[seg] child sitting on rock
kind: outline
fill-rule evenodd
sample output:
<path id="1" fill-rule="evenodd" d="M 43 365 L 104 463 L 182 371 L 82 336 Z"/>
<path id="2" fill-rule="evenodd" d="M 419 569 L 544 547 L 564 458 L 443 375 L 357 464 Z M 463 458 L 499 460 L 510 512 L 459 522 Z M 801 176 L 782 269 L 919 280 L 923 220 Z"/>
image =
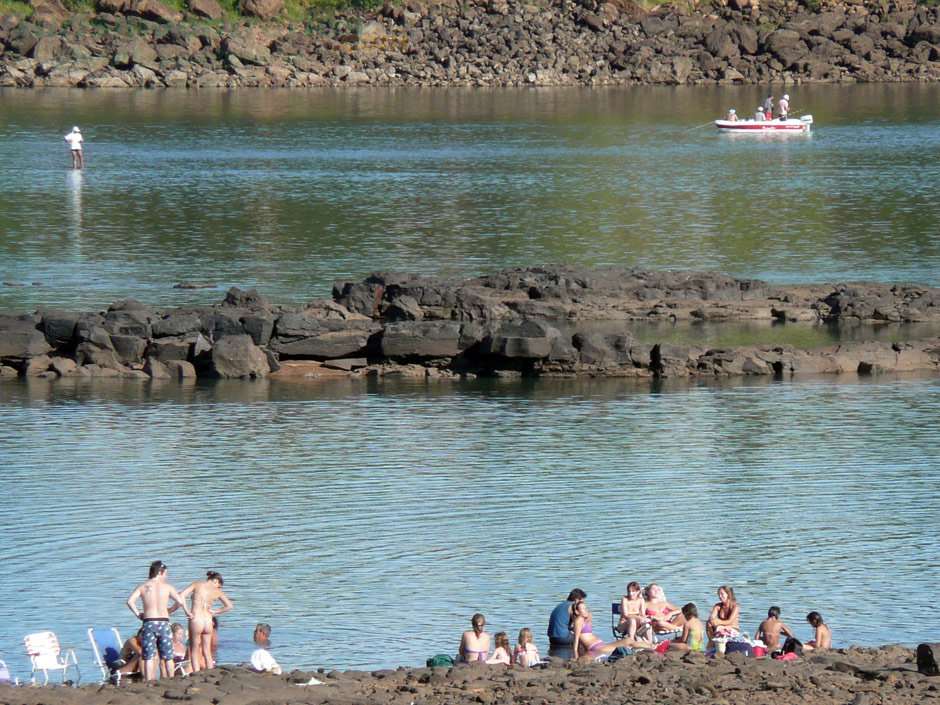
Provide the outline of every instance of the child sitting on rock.
<path id="1" fill-rule="evenodd" d="M 776 606 L 771 606 L 768 611 L 768 616 L 758 627 L 756 633 L 756 638 L 761 640 L 769 651 L 777 651 L 780 647 L 780 635 L 781 633 L 788 637 L 794 636 L 792 632 L 783 622 L 779 620 L 781 613 L 780 607 Z"/>
<path id="2" fill-rule="evenodd" d="M 693 603 L 688 603 L 681 608 L 682 613 L 685 618 L 682 633 L 677 639 L 669 644 L 668 649 L 687 652 L 692 651 L 703 651 L 705 642 L 705 628 L 698 616 L 697 606 Z"/>
<path id="3" fill-rule="evenodd" d="M 524 628 L 519 632 L 518 643 L 513 654 L 513 662 L 525 667 L 530 667 L 540 662 L 540 656 L 537 648 L 533 642 L 533 636 L 530 628 Z"/>
<path id="4" fill-rule="evenodd" d="M 511 648 L 508 636 L 505 632 L 498 632 L 493 636 L 493 641 L 495 645 L 493 656 L 485 661 L 487 664 L 496 665 L 503 665 L 510 666 L 512 662 L 511 657 Z"/>

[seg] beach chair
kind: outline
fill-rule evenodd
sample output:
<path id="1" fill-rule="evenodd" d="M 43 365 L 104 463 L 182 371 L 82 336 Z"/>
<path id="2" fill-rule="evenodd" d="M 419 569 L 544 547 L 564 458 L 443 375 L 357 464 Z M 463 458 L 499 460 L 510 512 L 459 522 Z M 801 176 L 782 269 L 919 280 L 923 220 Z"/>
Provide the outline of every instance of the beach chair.
<path id="1" fill-rule="evenodd" d="M 19 685 L 18 679 L 14 679 L 12 678 L 7 665 L 3 660 L 0 660 L 0 683 L 11 683 L 15 685 Z"/>
<path id="2" fill-rule="evenodd" d="M 620 602 L 613 602 L 611 608 L 611 627 L 613 636 L 615 640 L 627 637 L 628 633 L 618 630 L 618 626 L 620 619 Z M 637 639 L 645 638 L 650 627 L 648 623 L 643 625 L 639 625 L 636 634 Z"/>
<path id="3" fill-rule="evenodd" d="M 119 660 L 123 642 L 116 628 L 90 628 L 88 632 L 96 662 L 102 673 L 102 682 L 110 681 L 113 675 L 115 679 L 115 684 L 119 684 L 120 676 L 115 665 Z"/>
<path id="4" fill-rule="evenodd" d="M 68 670 L 73 665 L 78 676 L 75 682 L 80 681 L 80 671 L 74 651 L 70 648 L 62 652 L 56 635 L 50 631 L 34 633 L 26 636 L 24 640 L 26 650 L 32 665 L 31 680 L 34 684 L 36 671 L 42 671 L 45 677 L 45 683 L 49 683 L 49 670 L 61 670 L 63 684 Z"/>

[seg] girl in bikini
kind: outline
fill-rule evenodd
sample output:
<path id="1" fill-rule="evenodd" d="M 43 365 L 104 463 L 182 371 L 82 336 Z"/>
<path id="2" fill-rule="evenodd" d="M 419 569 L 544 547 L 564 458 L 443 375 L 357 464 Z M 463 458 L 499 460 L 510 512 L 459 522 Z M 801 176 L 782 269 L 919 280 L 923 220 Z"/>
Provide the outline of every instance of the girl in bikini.
<path id="1" fill-rule="evenodd" d="M 653 583 L 646 588 L 646 602 L 645 613 L 649 619 L 655 633 L 673 632 L 681 629 L 685 621 L 681 611 L 667 601 L 663 589 L 657 584 Z"/>
<path id="2" fill-rule="evenodd" d="M 471 621 L 472 630 L 465 631 L 462 636 L 458 652 L 458 660 L 463 662 L 478 661 L 486 661 L 489 652 L 490 642 L 490 636 L 484 631 L 485 623 L 485 618 L 481 613 L 473 614 Z"/>
<path id="3" fill-rule="evenodd" d="M 573 635 L 573 653 L 575 660 L 580 655 L 596 657 L 602 655 L 610 655 L 617 647 L 627 647 L 633 649 L 653 649 L 651 644 L 631 638 L 624 638 L 614 642 L 606 643 L 602 641 L 593 633 L 592 616 L 585 603 L 581 602 L 575 604 L 572 608 L 572 613 L 569 628 Z"/>
<path id="4" fill-rule="evenodd" d="M 519 633 L 518 642 L 513 655 L 513 662 L 524 667 L 530 667 L 540 663 L 541 659 L 537 648 L 533 642 L 533 634 L 529 628 L 522 628 Z"/>
<path id="5" fill-rule="evenodd" d="M 620 605 L 620 620 L 617 627 L 617 631 L 631 638 L 637 638 L 638 627 L 642 636 L 647 631 L 646 627 L 650 621 L 646 614 L 646 603 L 639 583 L 634 581 L 629 583 L 627 587 L 627 594 L 622 597 Z"/>
<path id="6" fill-rule="evenodd" d="M 191 667 L 194 672 L 215 667 L 212 655 L 213 616 L 232 610 L 233 604 L 221 589 L 223 582 L 222 576 L 217 571 L 209 570 L 205 581 L 195 581 L 180 593 L 183 598 L 192 593 L 191 604 L 192 618 L 189 622 L 190 654 Z M 212 606 L 219 599 L 223 605 L 221 609 L 213 610 Z"/>
<path id="7" fill-rule="evenodd" d="M 709 641 L 709 648 L 713 647 L 713 640 L 717 637 L 734 637 L 740 634 L 738 619 L 739 615 L 739 608 L 735 598 L 734 591 L 730 586 L 724 585 L 717 590 L 719 602 L 714 606 L 706 623 L 706 629 Z"/>

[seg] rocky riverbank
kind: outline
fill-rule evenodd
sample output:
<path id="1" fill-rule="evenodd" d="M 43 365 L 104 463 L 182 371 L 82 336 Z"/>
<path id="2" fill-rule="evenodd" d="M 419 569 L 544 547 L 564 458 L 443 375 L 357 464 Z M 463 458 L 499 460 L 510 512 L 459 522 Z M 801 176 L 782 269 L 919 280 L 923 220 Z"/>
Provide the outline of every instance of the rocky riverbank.
<path id="1" fill-rule="evenodd" d="M 669 3 L 648 11 L 632 0 L 473 0 L 436 0 L 386 5 L 378 11 L 346 12 L 326 21 L 288 22 L 282 0 L 243 0 L 240 9 L 257 20 L 229 19 L 215 0 L 186 0 L 183 13 L 155 0 L 100 0 L 97 14 L 74 14 L 58 0 L 29 0 L 36 8 L 27 20 L 10 13 L 0 16 L 0 86 L 159 87 L 298 87 L 364 85 L 477 86 L 940 81 L 940 8 L 905 0 L 721 0 Z"/>
<path id="2" fill-rule="evenodd" d="M 254 673 L 245 668 L 227 666 L 170 681 L 71 687 L 15 687 L 0 683 L 0 705 L 130 705 L 184 701 L 199 705 L 286 705 L 290 703 L 345 705 L 582 705 L 586 703 L 713 703 L 717 705 L 792 705 L 799 702 L 820 705 L 903 705 L 940 702 L 940 678 L 923 667 L 920 673 L 913 649 L 888 645 L 879 649 L 854 648 L 820 653 L 790 662 L 748 658 L 735 654 L 708 660 L 703 655 L 637 654 L 613 664 L 553 662 L 548 668 L 526 669 L 475 664 L 446 668 L 404 668 L 376 671 L 296 672 L 281 676 Z M 323 684 L 305 686 L 313 675 Z"/>
<path id="3" fill-rule="evenodd" d="M 222 378 L 264 377 L 383 376 L 433 377 L 502 376 L 681 378 L 727 376 L 777 376 L 848 373 L 871 375 L 889 372 L 940 371 L 940 338 L 888 343 L 863 342 L 804 350 L 785 344 L 730 348 L 640 342 L 630 333 L 633 323 L 761 321 L 791 326 L 940 322 L 940 288 L 864 283 L 835 285 L 773 286 L 760 281 L 706 273 L 561 266 L 521 269 L 465 280 L 378 273 L 360 281 L 336 283 L 331 300 L 312 301 L 300 309 L 268 304 L 258 292 L 232 288 L 220 305 L 157 309 L 133 300 L 118 301 L 103 312 L 74 312 L 46 309 L 30 313 L 0 313 L 0 377 L 111 377 L 158 379 L 204 376 Z"/>

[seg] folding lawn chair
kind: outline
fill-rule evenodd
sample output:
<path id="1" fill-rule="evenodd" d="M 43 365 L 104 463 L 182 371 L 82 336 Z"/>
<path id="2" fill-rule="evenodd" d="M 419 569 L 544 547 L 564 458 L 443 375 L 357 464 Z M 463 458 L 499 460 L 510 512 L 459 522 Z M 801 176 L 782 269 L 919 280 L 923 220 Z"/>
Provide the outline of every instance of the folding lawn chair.
<path id="1" fill-rule="evenodd" d="M 102 673 L 102 682 L 110 681 L 113 675 L 116 680 L 116 684 L 120 682 L 121 674 L 117 672 L 117 668 L 124 663 L 117 664 L 121 660 L 120 655 L 123 642 L 116 628 L 90 628 L 88 632 L 96 662 Z"/>
<path id="2" fill-rule="evenodd" d="M 45 683 L 49 683 L 49 670 L 61 670 L 63 683 L 65 682 L 67 671 L 73 664 L 78 675 L 76 682 L 80 681 L 80 671 L 73 648 L 66 649 L 63 655 L 56 636 L 53 632 L 47 631 L 27 635 L 24 640 L 25 646 L 32 665 L 31 679 L 35 684 L 35 675 L 37 671 L 43 671 L 45 678 Z"/>
<path id="3" fill-rule="evenodd" d="M 15 685 L 19 685 L 18 679 L 13 679 L 10 674 L 9 669 L 4 661 L 0 660 L 0 683 L 4 682 L 11 683 Z"/>

